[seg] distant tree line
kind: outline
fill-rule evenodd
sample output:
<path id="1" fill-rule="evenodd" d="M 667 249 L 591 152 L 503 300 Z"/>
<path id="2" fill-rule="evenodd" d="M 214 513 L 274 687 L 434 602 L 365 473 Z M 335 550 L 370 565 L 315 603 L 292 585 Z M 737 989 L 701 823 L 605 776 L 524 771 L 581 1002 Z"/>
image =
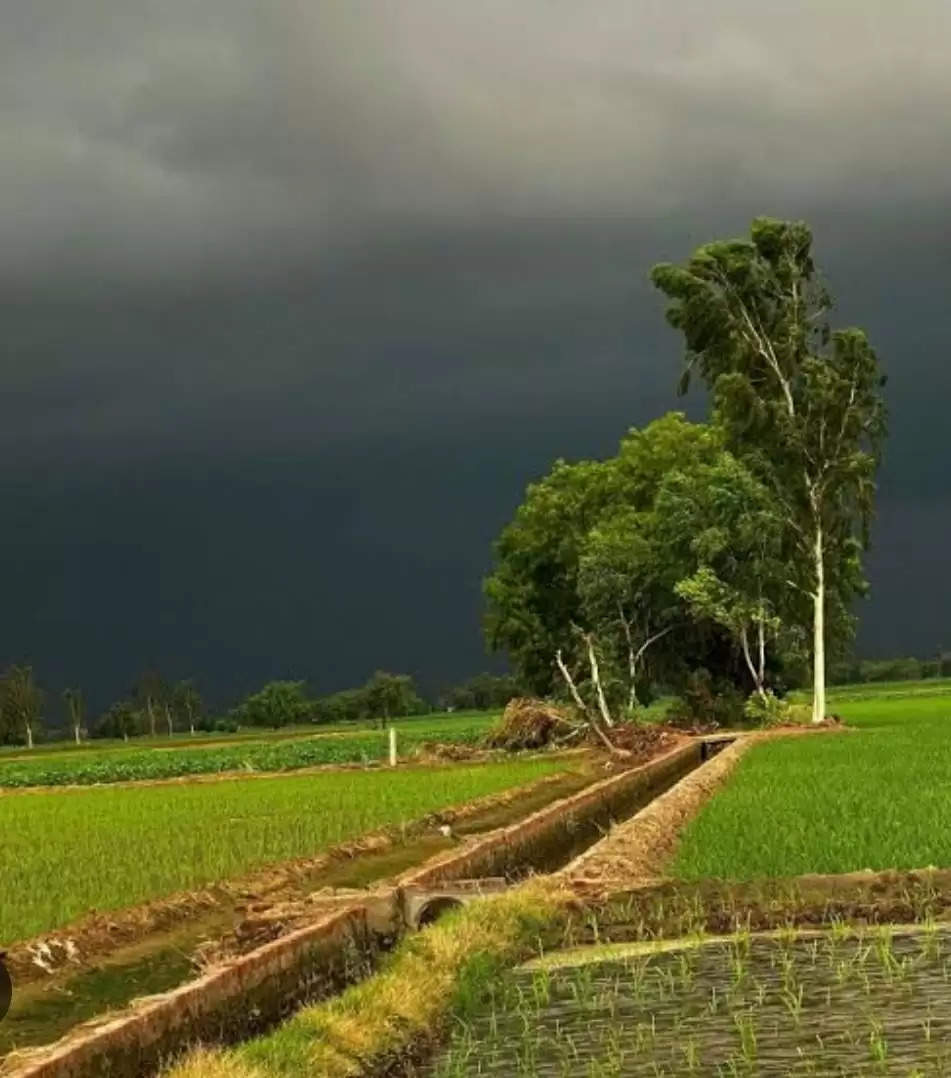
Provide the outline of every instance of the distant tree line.
<path id="1" fill-rule="evenodd" d="M 932 659 L 920 659 L 911 657 L 871 660 L 845 660 L 834 663 L 830 668 L 830 681 L 834 684 L 845 684 L 924 680 L 943 677 L 951 677 L 951 653 L 942 650 Z"/>
<path id="2" fill-rule="evenodd" d="M 59 715 L 50 721 L 50 696 L 37 686 L 31 666 L 11 665 L 0 676 L 0 744 L 18 744 L 30 747 L 45 734 L 51 740 L 69 737 L 77 743 L 89 738 L 123 739 L 168 736 L 178 733 L 234 732 L 241 728 L 278 728 L 295 725 L 375 722 L 384 728 L 390 720 L 445 710 L 487 710 L 503 708 L 510 698 L 523 694 L 514 677 L 482 674 L 440 693 L 433 703 L 422 697 L 411 675 L 376 671 L 363 685 L 325 695 L 313 694 L 304 680 L 278 680 L 267 683 L 224 712 L 211 712 L 193 680 L 170 681 L 154 668 L 141 673 L 130 690 L 97 716 L 89 717 L 82 689 L 68 688 L 62 693 Z"/>

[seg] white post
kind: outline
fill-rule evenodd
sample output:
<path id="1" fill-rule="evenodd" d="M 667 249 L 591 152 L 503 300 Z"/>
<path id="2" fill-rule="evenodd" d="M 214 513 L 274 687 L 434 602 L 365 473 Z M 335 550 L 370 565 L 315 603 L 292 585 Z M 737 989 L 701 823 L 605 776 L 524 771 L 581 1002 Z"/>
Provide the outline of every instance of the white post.
<path id="1" fill-rule="evenodd" d="M 397 734 L 395 726 L 389 727 L 389 765 L 394 768 L 397 764 Z"/>

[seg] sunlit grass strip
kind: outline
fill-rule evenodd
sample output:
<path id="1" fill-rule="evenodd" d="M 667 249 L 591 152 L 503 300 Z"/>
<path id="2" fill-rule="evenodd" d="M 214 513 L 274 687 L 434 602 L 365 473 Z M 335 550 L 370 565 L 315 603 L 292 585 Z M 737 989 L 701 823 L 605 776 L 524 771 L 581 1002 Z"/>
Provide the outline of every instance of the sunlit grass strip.
<path id="1" fill-rule="evenodd" d="M 539 884 L 472 904 L 403 942 L 381 973 L 328 1002 L 306 1007 L 274 1032 L 230 1051 L 198 1052 L 168 1072 L 170 1078 L 306 1078 L 356 1078 L 432 1043 L 444 1030 L 449 1014 L 464 1012 L 504 970 L 542 949 L 542 943 L 558 934 L 568 898 Z"/>
<path id="2" fill-rule="evenodd" d="M 346 764 L 386 760 L 388 753 L 388 735 L 383 730 L 351 733 L 334 733 L 291 740 L 266 740 L 206 747 L 175 741 L 163 747 L 96 750 L 91 749 L 59 754 L 47 754 L 0 761 L 0 788 L 76 784 L 83 785 L 180 777 L 237 770 L 282 771 L 327 764 Z M 490 713 L 485 715 L 406 722 L 398 728 L 399 752 L 404 756 L 424 742 L 433 741 L 476 745 L 497 717 Z"/>
<path id="3" fill-rule="evenodd" d="M 756 746 L 740 763 L 731 781 L 703 808 L 684 833 L 672 867 L 674 874 L 683 879 L 718 877 L 735 879 L 900 868 L 951 867 L 951 699 L 937 697 L 929 699 L 871 700 L 851 703 L 841 708 L 847 721 L 858 726 L 858 732 L 783 739 Z"/>
<path id="4" fill-rule="evenodd" d="M 66 923 L 92 909 L 118 909 L 248 873 L 265 865 L 316 854 L 328 847 L 381 827 L 398 827 L 435 811 L 520 786 L 565 769 L 563 762 L 520 760 L 484 765 L 396 771 L 361 771 L 214 783 L 65 791 L 53 794 L 0 797 L 0 833 L 3 837 L 3 873 L 0 879 L 0 944 L 31 937 Z"/>

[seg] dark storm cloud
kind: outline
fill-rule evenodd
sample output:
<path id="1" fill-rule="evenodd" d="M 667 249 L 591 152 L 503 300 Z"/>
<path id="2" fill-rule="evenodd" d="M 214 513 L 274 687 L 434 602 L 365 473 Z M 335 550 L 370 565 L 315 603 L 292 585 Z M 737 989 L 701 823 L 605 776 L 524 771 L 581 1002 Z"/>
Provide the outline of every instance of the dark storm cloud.
<path id="1" fill-rule="evenodd" d="M 678 405 L 671 392 L 678 345 L 645 278 L 650 265 L 718 234 L 741 232 L 759 211 L 810 219 L 845 321 L 867 324 L 890 366 L 893 430 L 883 492 L 882 549 L 872 564 L 885 604 L 869 607 L 870 646 L 928 648 L 941 631 L 943 596 L 933 591 L 914 618 L 896 603 L 901 520 L 944 520 L 943 401 L 951 389 L 943 308 L 951 281 L 947 249 L 951 7 L 934 2 L 868 4 L 531 0 L 469 4 L 432 0 L 205 0 L 7 0 L 0 15 L 0 470 L 7 487 L 6 563 L 21 570 L 0 652 L 61 664 L 75 637 L 76 610 L 95 611 L 74 676 L 117 677 L 152 656 L 210 671 L 220 686 L 274 672 L 268 649 L 305 661 L 293 648 L 308 638 L 308 595 L 321 610 L 322 660 L 308 668 L 333 684 L 376 662 L 457 674 L 478 663 L 477 592 L 489 541 L 525 486 L 554 456 L 608 453 L 625 427 Z M 940 544 L 920 549 L 917 566 L 938 569 Z M 130 634 L 139 596 L 156 615 Z M 341 643 L 357 624 L 365 649 L 357 656 Z M 210 623 L 230 626 L 224 639 L 202 637 Z"/>

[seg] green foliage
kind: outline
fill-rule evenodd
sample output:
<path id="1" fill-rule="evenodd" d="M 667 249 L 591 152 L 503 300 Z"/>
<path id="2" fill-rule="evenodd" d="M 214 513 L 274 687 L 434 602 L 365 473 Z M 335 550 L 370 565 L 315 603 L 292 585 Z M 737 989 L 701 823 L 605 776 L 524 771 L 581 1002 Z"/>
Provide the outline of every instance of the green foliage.
<path id="1" fill-rule="evenodd" d="M 784 552 L 792 596 L 802 597 L 796 621 L 804 623 L 813 615 L 819 650 L 815 658 L 817 707 L 821 709 L 824 637 L 842 642 L 850 625 L 849 604 L 865 591 L 860 555 L 867 539 L 874 498 L 876 474 L 886 423 L 878 360 L 863 332 L 856 329 L 832 331 L 824 317 L 832 302 L 813 264 L 811 231 L 804 223 L 761 218 L 753 222 L 750 239 L 711 243 L 697 249 L 684 265 L 661 264 L 652 271 L 653 282 L 669 298 L 668 321 L 684 335 L 686 365 L 682 388 L 686 389 L 692 371 L 698 372 L 712 394 L 715 419 L 726 435 L 727 446 L 773 493 L 776 511 L 784 522 Z M 823 632 L 823 612 L 835 631 Z"/>
<path id="2" fill-rule="evenodd" d="M 327 847 L 380 827 L 395 827 L 446 807 L 522 785 L 564 768 L 556 762 L 522 760 L 478 766 L 397 771 L 332 773 L 261 780 L 59 792 L 54 796 L 0 798 L 0 830 L 4 836 L 4 872 L 0 887 L 0 945 L 55 928 L 92 909 L 109 910 L 203 886 L 283 860 L 315 855 Z"/>
<path id="3" fill-rule="evenodd" d="M 251 695 L 232 711 L 233 716 L 239 724 L 253 726 L 267 726 L 276 729 L 282 726 L 295 724 L 304 721 L 311 712 L 312 705 L 306 694 L 304 681 L 274 681 L 266 685 L 259 691 Z"/>
<path id="4" fill-rule="evenodd" d="M 485 630 L 491 649 L 506 651 L 518 678 L 537 696 L 549 696 L 556 684 L 552 661 L 572 623 L 578 620 L 579 606 L 577 579 L 580 548 L 591 527 L 612 499 L 616 468 L 611 462 L 588 461 L 571 464 L 559 459 L 548 476 L 528 487 L 525 500 L 495 545 L 495 569 L 483 584 L 487 608 Z"/>
<path id="5" fill-rule="evenodd" d="M 24 743 L 31 747 L 40 725 L 44 693 L 37 687 L 31 666 L 10 665 L 0 679 L 0 728 L 4 730 L 6 740 Z"/>
<path id="6" fill-rule="evenodd" d="M 440 706 L 453 710 L 488 710 L 503 709 L 511 699 L 527 695 L 526 691 L 520 684 L 517 678 L 511 675 L 494 675 L 487 673 L 482 673 L 447 691 L 440 696 Z"/>
<path id="7" fill-rule="evenodd" d="M 751 725 L 764 728 L 781 725 L 799 725 L 808 723 L 811 718 L 811 709 L 801 704 L 791 703 L 788 699 L 776 697 L 770 690 L 762 696 L 752 693 L 744 706 L 745 717 Z"/>
<path id="8" fill-rule="evenodd" d="M 659 638 L 641 658 L 658 672 L 671 663 L 679 669 L 685 657 L 718 646 L 708 632 L 700 638 L 674 637 L 678 601 L 672 590 L 683 569 L 660 537 L 655 504 L 665 477 L 676 469 L 685 470 L 716 459 L 723 449 L 718 431 L 688 422 L 682 414 L 672 413 L 625 437 L 615 458 L 570 464 L 558 460 L 549 475 L 528 487 L 525 500 L 495 546 L 495 569 L 485 582 L 488 641 L 493 648 L 506 650 L 518 678 L 538 696 L 564 690 L 553 664 L 558 649 L 578 652 L 580 638 L 576 626 L 596 633 L 607 683 L 629 681 L 631 651 L 638 652 L 644 642 L 669 629 L 670 637 Z"/>
<path id="9" fill-rule="evenodd" d="M 830 680 L 835 684 L 845 684 L 855 682 L 865 682 L 872 683 L 898 681 L 913 681 L 925 678 L 942 676 L 943 667 L 942 660 L 924 661 L 911 657 L 880 660 L 845 661 L 835 664 L 830 672 Z M 951 662 L 947 666 L 951 673 Z"/>
<path id="10" fill-rule="evenodd" d="M 761 670 L 757 644 L 761 633 L 769 645 L 779 636 L 788 588 L 782 552 L 783 524 L 769 490 L 739 461 L 729 453 L 722 453 L 713 461 L 668 474 L 659 491 L 656 508 L 661 542 L 666 549 L 677 552 L 688 573 L 674 585 L 674 593 L 685 601 L 695 618 L 710 620 L 725 629 L 744 652 L 756 688 L 762 684 L 766 669 Z"/>
<path id="11" fill-rule="evenodd" d="M 177 683 L 172 689 L 170 695 L 170 704 L 177 721 L 181 725 L 190 729 L 201 728 L 203 719 L 203 703 L 201 695 L 193 681 L 185 680 Z"/>
<path id="12" fill-rule="evenodd" d="M 311 718 L 315 723 L 330 724 L 356 722 L 376 717 L 370 714 L 368 702 L 364 688 L 354 688 L 337 692 L 317 699 L 314 703 Z"/>
<path id="13" fill-rule="evenodd" d="M 150 779 L 157 779 L 240 770 L 261 771 L 281 771 L 326 764 L 360 763 L 386 760 L 388 752 L 387 735 L 378 731 L 314 735 L 297 739 L 246 741 L 201 748 L 187 739 L 170 748 L 88 749 L 71 753 L 36 755 L 13 759 L 0 758 L 0 787 L 106 783 Z M 406 721 L 400 729 L 399 746 L 402 756 L 428 741 L 476 745 L 497 717 L 491 714 L 474 717 L 460 716 Z M 111 721 L 119 722 L 132 713 L 123 703 L 110 710 Z"/>
<path id="14" fill-rule="evenodd" d="M 666 716 L 667 721 L 675 725 L 706 727 L 712 725 L 723 728 L 735 728 L 744 724 L 744 697 L 733 682 L 722 677 L 716 678 L 706 669 L 701 668 L 691 672 L 686 678 L 680 695 L 669 704 Z"/>
<path id="15" fill-rule="evenodd" d="M 85 721 L 85 703 L 82 690 L 77 688 L 68 688 L 61 694 L 66 707 L 72 729 L 78 738 Z"/>
<path id="16" fill-rule="evenodd" d="M 112 704 L 96 723 L 95 736 L 103 738 L 120 738 L 124 739 L 144 731 L 139 724 L 139 715 L 131 701 L 121 700 Z"/>
<path id="17" fill-rule="evenodd" d="M 381 726 L 385 726 L 390 719 L 416 713 L 421 709 L 422 702 L 415 688 L 412 677 L 408 675 L 397 675 L 377 670 L 364 687 L 365 705 L 368 715 L 377 718 Z"/>

